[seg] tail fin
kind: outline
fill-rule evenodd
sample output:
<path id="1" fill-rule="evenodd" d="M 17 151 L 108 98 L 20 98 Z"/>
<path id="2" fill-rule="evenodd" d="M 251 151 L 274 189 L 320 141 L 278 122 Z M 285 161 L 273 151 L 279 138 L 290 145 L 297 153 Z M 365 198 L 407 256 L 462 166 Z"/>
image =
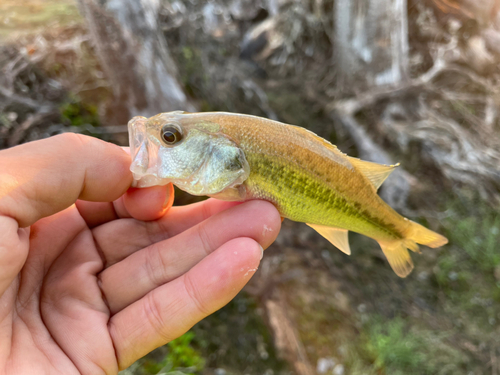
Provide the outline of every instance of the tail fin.
<path id="1" fill-rule="evenodd" d="M 428 229 L 417 223 L 411 221 L 411 225 L 406 238 L 400 240 L 390 241 L 379 241 L 379 245 L 381 246 L 383 252 L 392 268 L 397 275 L 403 278 L 407 276 L 412 270 L 414 266 L 409 253 L 408 250 L 409 249 L 415 252 L 419 252 L 419 247 L 416 243 L 428 246 L 432 248 L 436 248 L 444 245 L 449 242 L 445 237 Z"/>
<path id="2" fill-rule="evenodd" d="M 441 235 L 428 229 L 417 223 L 410 221 L 411 225 L 408 233 L 407 238 L 415 242 L 432 248 L 436 248 L 444 245 L 448 243 L 448 239 Z"/>

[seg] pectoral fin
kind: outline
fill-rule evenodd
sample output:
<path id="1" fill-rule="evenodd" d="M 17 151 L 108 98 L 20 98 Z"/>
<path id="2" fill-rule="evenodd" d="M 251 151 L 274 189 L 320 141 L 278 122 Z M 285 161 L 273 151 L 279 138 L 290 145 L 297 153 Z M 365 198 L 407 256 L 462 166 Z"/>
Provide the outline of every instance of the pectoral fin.
<path id="1" fill-rule="evenodd" d="M 358 159 L 359 158 L 348 157 L 350 162 L 354 166 L 372 183 L 376 190 L 381 186 L 381 185 L 394 170 L 400 164 L 392 165 L 387 165 L 370 162 Z"/>
<path id="2" fill-rule="evenodd" d="M 319 233 L 322 236 L 343 252 L 348 255 L 352 254 L 351 253 L 348 241 L 348 231 L 344 229 L 319 225 L 307 224 L 309 226 Z"/>
<path id="3" fill-rule="evenodd" d="M 229 201 L 244 201 L 246 197 L 246 190 L 245 186 L 240 184 L 236 186 L 227 188 L 221 192 L 214 194 L 210 194 L 209 196 L 220 200 Z"/>

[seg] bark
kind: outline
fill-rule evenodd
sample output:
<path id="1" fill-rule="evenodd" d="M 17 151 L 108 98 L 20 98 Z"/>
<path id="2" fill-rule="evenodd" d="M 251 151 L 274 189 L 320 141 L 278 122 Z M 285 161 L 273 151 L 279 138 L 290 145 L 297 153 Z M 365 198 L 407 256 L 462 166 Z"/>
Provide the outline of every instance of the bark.
<path id="1" fill-rule="evenodd" d="M 184 93 L 178 77 L 177 69 L 169 53 L 167 44 L 158 26 L 157 17 L 160 4 L 159 0 L 78 0 L 80 9 L 88 24 L 97 53 L 104 70 L 111 82 L 116 100 L 117 111 L 125 120 L 135 115 L 151 116 L 160 112 L 175 110 L 195 110 Z"/>
<path id="2" fill-rule="evenodd" d="M 349 0 L 349 1 L 335 1 L 335 30 L 336 46 L 335 59 L 339 68 L 338 82 L 343 89 L 350 92 L 352 88 L 361 90 L 375 86 L 388 85 L 396 85 L 407 79 L 408 63 L 408 41 L 406 0 Z"/>

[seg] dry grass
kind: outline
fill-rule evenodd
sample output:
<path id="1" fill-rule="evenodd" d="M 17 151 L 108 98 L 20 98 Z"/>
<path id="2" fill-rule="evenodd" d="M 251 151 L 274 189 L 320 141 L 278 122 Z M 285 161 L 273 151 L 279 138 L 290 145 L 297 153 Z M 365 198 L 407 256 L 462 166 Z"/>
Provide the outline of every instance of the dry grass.
<path id="1" fill-rule="evenodd" d="M 54 25 L 64 26 L 69 24 L 82 22 L 76 4 L 74 0 L 2 0 L 0 3 L 0 41 L 12 40 L 22 35 L 38 33 Z"/>

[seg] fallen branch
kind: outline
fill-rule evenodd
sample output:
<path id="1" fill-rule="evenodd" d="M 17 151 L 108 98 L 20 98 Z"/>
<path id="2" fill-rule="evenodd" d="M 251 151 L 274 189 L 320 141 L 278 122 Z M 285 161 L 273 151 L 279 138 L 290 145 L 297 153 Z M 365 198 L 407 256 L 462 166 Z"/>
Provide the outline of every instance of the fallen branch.
<path id="1" fill-rule="evenodd" d="M 275 299 L 269 299 L 264 303 L 270 326 L 272 330 L 275 347 L 283 358 L 289 363 L 291 363 L 297 375 L 314 375 L 315 372 L 308 359 L 303 345 L 296 330 L 295 326 L 287 314 L 288 308 L 284 299 L 278 292 Z"/>

